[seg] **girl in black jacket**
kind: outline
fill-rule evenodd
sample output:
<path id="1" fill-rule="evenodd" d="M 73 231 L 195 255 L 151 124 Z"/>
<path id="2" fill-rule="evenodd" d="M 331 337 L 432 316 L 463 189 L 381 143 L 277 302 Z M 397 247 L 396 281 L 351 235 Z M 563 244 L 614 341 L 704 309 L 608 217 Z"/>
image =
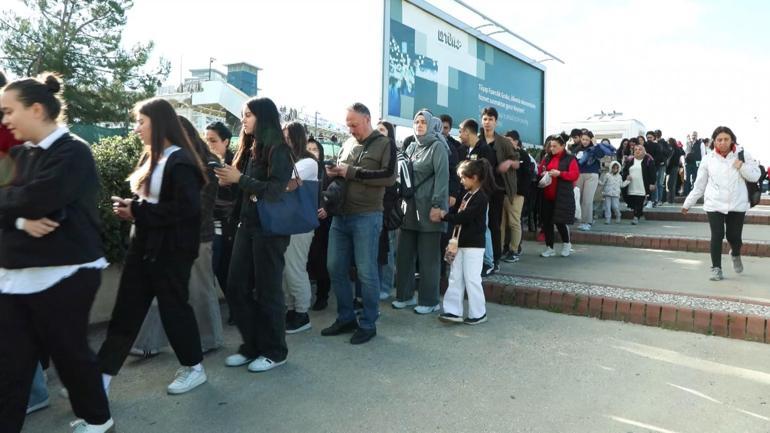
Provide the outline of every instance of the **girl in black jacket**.
<path id="1" fill-rule="evenodd" d="M 88 145 L 58 124 L 62 113 L 61 84 L 56 75 L 46 74 L 40 78 L 28 78 L 8 83 L 2 94 L 3 123 L 17 140 L 30 142 L 11 149 L 10 156 L 14 160 L 16 172 L 10 184 L 0 188 L 0 342 L 0 432 L 18 432 L 22 429 L 33 377 L 41 355 L 50 355 L 56 365 L 60 379 L 68 390 L 73 412 L 79 419 L 75 432 L 107 432 L 113 424 L 97 361 L 87 342 L 89 313 L 101 280 L 101 270 L 107 266 L 100 239 L 100 223 L 97 211 L 99 184 L 94 160 Z"/>
<path id="2" fill-rule="evenodd" d="M 111 378 L 118 373 L 135 340 L 153 299 L 157 297 L 159 311 L 165 331 L 181 365 L 174 380 L 167 388 L 169 394 L 184 393 L 206 382 L 207 378 L 201 363 L 202 359 L 201 343 L 195 315 L 188 301 L 191 268 L 199 252 L 201 220 L 200 192 L 205 182 L 205 169 L 190 143 L 171 104 L 164 99 L 152 99 L 139 104 L 136 110 L 137 124 L 135 131 L 147 148 L 136 171 L 129 178 L 135 197 L 131 199 L 113 197 L 115 214 L 121 219 L 133 221 L 133 231 L 106 339 L 99 352 L 105 386 L 108 390 Z"/>
<path id="3" fill-rule="evenodd" d="M 284 192 L 293 172 L 291 151 L 284 139 L 280 124 L 280 116 L 274 102 L 267 98 L 255 98 L 248 101 L 243 110 L 243 128 L 233 166 L 215 169 L 221 185 L 238 184 L 242 193 L 239 202 L 241 224 L 237 230 L 232 253 L 227 294 L 232 316 L 241 334 L 243 342 L 237 353 L 227 357 L 225 363 L 229 368 L 249 364 L 248 369 L 253 372 L 264 372 L 285 363 L 288 352 L 285 339 L 285 320 L 286 310 L 282 282 L 284 255 L 291 237 L 267 234 L 262 227 L 255 205 L 259 199 L 275 200 Z"/>
<path id="4" fill-rule="evenodd" d="M 442 211 L 442 219 L 455 226 L 455 235 L 459 230 L 459 235 L 450 240 L 450 248 L 456 246 L 456 255 L 452 261 L 448 285 L 443 301 L 443 313 L 439 316 L 439 320 L 450 323 L 465 323 L 472 326 L 487 321 L 484 295 L 481 278 L 485 245 L 486 226 L 485 221 L 488 204 L 488 196 L 483 189 L 492 190 L 493 173 L 490 164 L 484 159 L 478 160 L 466 160 L 459 165 L 457 170 L 461 182 L 467 191 L 462 200 L 453 207 L 449 213 Z M 468 317 L 463 320 L 463 299 L 466 291 L 468 295 L 469 305 Z"/>

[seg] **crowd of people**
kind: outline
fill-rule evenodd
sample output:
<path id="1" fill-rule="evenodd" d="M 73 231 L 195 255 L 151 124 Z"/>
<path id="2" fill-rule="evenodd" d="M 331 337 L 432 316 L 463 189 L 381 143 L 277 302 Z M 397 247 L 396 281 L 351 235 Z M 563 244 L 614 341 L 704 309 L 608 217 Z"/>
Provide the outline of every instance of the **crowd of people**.
<path id="1" fill-rule="evenodd" d="M 225 366 L 263 373 L 288 361 L 287 335 L 312 329 L 309 311 L 327 309 L 330 292 L 336 297 L 336 320 L 320 331 L 322 336 L 350 335 L 350 344 L 364 344 L 376 336 L 381 300 L 422 315 L 436 313 L 442 322 L 476 325 L 487 321 L 482 279 L 500 270 L 500 263 L 521 261 L 523 230 L 542 231 L 545 247 L 541 257 L 555 257 L 555 230 L 562 239 L 561 257 L 571 256 L 570 225 L 590 231 L 597 203 L 607 223 L 620 220 L 620 199 L 633 209 L 636 225 L 646 204 L 673 202 L 683 182 L 686 213 L 703 194 L 712 232 L 712 279 L 721 279 L 721 242 L 726 232 L 736 272 L 740 272 L 741 229 L 749 201 L 738 185 L 759 180 L 758 162 L 737 146 L 735 134 L 723 126 L 713 132 L 713 150 L 693 133 L 684 149 L 674 140 L 664 140 L 659 131 L 626 140 L 616 150 L 607 139 L 594 144 L 592 131 L 580 130 L 548 136 L 539 155 L 530 155 L 522 146 L 518 131 L 497 132 L 498 112 L 493 106 L 459 124 L 459 141 L 450 135 L 454 119 L 421 108 L 413 118 L 413 134 L 399 145 L 394 126 L 385 120 L 373 125 L 370 110 L 360 102 L 347 107 L 346 121 L 350 134 L 337 158 L 325 158 L 323 147 L 298 122 L 283 125 L 274 101 L 256 97 L 245 103 L 237 149 L 231 151 L 232 132 L 219 121 L 208 126 L 203 136 L 164 99 L 150 99 L 135 106 L 136 132 L 145 150 L 128 180 L 133 196 L 112 198 L 115 217 L 132 223 L 132 232 L 105 341 L 95 355 L 86 341 L 89 312 L 107 264 L 101 245 L 98 211 L 99 178 L 88 145 L 64 127 L 61 79 L 52 74 L 10 82 L 3 88 L 0 163 L 0 330 L 6 342 L 0 350 L 0 431 L 20 431 L 26 412 L 45 407 L 47 399 L 43 369 L 52 359 L 76 416 L 76 433 L 106 432 L 114 426 L 108 403 L 109 387 L 129 355 L 152 356 L 170 344 L 180 365 L 166 392 L 181 395 L 207 382 L 203 353 L 223 347 L 223 323 L 219 303 L 220 291 L 225 296 L 230 316 L 227 321 L 237 327 L 242 343 L 225 361 Z M 303 185 L 318 185 L 317 203 L 311 203 L 315 228 L 288 234 L 271 232 L 259 207 L 277 203 Z M 449 282 L 442 302 L 440 293 L 442 277 Z"/>

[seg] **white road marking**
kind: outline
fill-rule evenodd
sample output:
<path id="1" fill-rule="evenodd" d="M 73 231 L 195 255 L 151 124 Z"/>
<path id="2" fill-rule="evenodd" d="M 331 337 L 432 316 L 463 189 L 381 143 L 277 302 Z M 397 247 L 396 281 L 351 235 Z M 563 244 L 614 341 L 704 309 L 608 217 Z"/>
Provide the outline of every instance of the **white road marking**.
<path id="1" fill-rule="evenodd" d="M 624 418 L 613 416 L 609 416 L 607 417 L 613 420 L 625 424 L 643 428 L 656 432 L 661 433 L 676 433 L 676 432 L 659 427 L 654 426 L 636 421 L 631 420 Z"/>
<path id="2" fill-rule="evenodd" d="M 666 383 L 671 386 L 692 394 L 710 401 L 718 404 L 722 404 L 723 403 L 715 399 L 697 391 L 684 387 L 670 383 Z"/>
<path id="3" fill-rule="evenodd" d="M 737 411 L 756 418 L 766 421 L 770 421 L 770 418 L 747 411 L 740 409 L 738 409 L 736 408 Z"/>

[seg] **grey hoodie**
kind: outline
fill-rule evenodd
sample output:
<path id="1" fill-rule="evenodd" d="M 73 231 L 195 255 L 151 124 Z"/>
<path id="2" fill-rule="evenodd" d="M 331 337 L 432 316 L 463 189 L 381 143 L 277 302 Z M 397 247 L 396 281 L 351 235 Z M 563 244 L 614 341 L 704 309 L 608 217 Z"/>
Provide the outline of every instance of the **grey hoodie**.
<path id="1" fill-rule="evenodd" d="M 424 136 L 418 136 L 415 132 L 415 140 L 406 148 L 406 155 L 413 161 L 414 177 L 415 185 L 420 185 L 415 192 L 414 197 L 405 201 L 406 206 L 405 217 L 402 225 L 403 229 L 425 232 L 441 232 L 445 230 L 445 223 L 441 222 L 437 223 L 431 222 L 429 216 L 431 208 L 438 208 L 446 211 L 448 207 L 448 147 L 441 134 L 435 131 L 434 119 L 440 121 L 429 113 L 420 111 L 415 116 L 421 115 L 425 117 L 428 130 Z"/>

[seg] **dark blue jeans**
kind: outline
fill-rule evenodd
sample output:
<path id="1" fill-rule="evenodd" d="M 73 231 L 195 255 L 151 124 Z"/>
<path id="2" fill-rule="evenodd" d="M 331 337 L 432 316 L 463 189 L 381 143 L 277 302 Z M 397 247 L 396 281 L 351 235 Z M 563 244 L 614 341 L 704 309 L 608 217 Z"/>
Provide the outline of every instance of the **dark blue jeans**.
<path id="1" fill-rule="evenodd" d="M 356 267 L 358 279 L 361 283 L 361 293 L 364 309 L 359 325 L 363 329 L 376 329 L 375 325 L 378 315 L 380 281 L 377 262 L 378 254 L 378 242 L 382 224 L 382 211 L 349 215 L 335 216 L 330 229 L 327 259 L 327 265 L 333 289 L 337 298 L 338 321 L 345 322 L 356 320 L 353 304 L 353 288 L 348 274 L 353 263 Z"/>

